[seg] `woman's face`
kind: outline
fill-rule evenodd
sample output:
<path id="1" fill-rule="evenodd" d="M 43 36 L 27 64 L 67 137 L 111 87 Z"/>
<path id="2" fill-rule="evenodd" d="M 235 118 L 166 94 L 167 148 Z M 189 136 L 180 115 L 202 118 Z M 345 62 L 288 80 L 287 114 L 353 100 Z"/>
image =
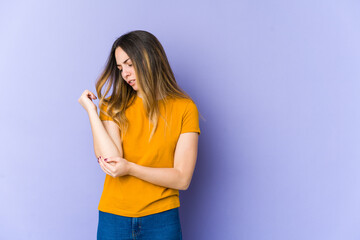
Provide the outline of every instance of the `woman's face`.
<path id="1" fill-rule="evenodd" d="M 136 91 L 140 90 L 139 89 L 139 85 L 136 79 L 136 77 L 135 70 L 133 66 L 132 61 L 128 56 L 125 51 L 121 50 L 123 49 L 119 47 L 117 47 L 115 51 L 115 56 L 117 64 L 118 69 L 119 69 L 123 79 Z"/>

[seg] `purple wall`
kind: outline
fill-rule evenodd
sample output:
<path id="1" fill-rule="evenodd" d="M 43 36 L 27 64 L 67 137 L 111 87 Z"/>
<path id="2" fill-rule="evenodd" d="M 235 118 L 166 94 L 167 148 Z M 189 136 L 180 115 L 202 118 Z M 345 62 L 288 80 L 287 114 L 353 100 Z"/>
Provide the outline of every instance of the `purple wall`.
<path id="1" fill-rule="evenodd" d="M 163 44 L 179 84 L 193 97 L 206 121 L 199 122 L 202 132 L 199 144 L 199 157 L 190 189 L 181 192 L 181 206 L 180 210 L 184 239 L 299 240 L 354 240 L 360 238 L 360 127 L 360 46 L 360 5 L 358 1 L 282 1 L 102 1 L 9 1 L 0 4 L 0 48 L 1 104 L 0 145 L 2 156 L 0 171 L 0 239 L 96 239 L 98 204 L 105 176 L 99 167 L 93 152 L 91 130 L 87 115 L 77 101 L 84 89 L 95 90 L 94 84 L 104 65 L 112 43 L 120 35 L 130 30 L 143 29 L 154 33 Z"/>

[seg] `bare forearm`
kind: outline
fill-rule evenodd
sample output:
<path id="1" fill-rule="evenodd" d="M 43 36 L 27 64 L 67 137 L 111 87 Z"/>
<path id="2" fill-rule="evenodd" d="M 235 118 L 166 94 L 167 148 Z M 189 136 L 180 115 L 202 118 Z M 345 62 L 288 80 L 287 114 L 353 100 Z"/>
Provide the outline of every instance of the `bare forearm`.
<path id="1" fill-rule="evenodd" d="M 95 109 L 88 112 L 88 113 L 92 131 L 94 148 L 95 154 L 97 157 L 101 155 L 102 157 L 118 156 L 122 157 L 122 151 L 119 150 L 107 132 L 98 115 Z"/>
<path id="2" fill-rule="evenodd" d="M 129 172 L 128 174 L 141 179 L 150 183 L 161 186 L 181 190 L 185 190 L 188 188 L 188 184 L 182 176 L 181 172 L 174 168 L 159 168 L 147 167 L 136 164 L 132 162 L 129 162 Z"/>

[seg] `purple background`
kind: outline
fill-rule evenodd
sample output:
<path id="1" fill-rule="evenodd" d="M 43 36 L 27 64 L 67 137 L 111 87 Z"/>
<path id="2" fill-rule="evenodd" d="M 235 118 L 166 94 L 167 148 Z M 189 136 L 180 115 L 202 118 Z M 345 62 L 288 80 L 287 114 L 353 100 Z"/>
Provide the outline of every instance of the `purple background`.
<path id="1" fill-rule="evenodd" d="M 111 45 L 116 38 L 127 31 L 139 29 L 148 30 L 158 37 L 165 49 L 178 82 L 193 98 L 206 121 L 200 121 L 201 130 L 198 160 L 191 186 L 187 191 L 182 191 L 180 212 L 184 239 L 305 240 L 360 239 L 360 112 L 359 108 L 360 92 L 360 1 L 144 1 L 9 1 L 0 3 L 0 48 L 1 104 L 0 145 L 2 157 L 0 172 L 0 239 L 96 239 L 98 205 L 105 175 L 98 165 L 93 150 L 91 130 L 87 114 L 77 101 L 84 89 L 95 90 L 95 81 L 105 64 Z"/>

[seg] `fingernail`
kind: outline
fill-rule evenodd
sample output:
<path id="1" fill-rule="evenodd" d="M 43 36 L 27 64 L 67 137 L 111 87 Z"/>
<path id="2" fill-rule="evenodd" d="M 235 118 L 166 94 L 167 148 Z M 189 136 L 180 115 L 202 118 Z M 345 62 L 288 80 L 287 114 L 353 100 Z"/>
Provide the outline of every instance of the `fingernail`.
<path id="1" fill-rule="evenodd" d="M 105 158 L 104 161 L 107 161 L 107 158 Z"/>

